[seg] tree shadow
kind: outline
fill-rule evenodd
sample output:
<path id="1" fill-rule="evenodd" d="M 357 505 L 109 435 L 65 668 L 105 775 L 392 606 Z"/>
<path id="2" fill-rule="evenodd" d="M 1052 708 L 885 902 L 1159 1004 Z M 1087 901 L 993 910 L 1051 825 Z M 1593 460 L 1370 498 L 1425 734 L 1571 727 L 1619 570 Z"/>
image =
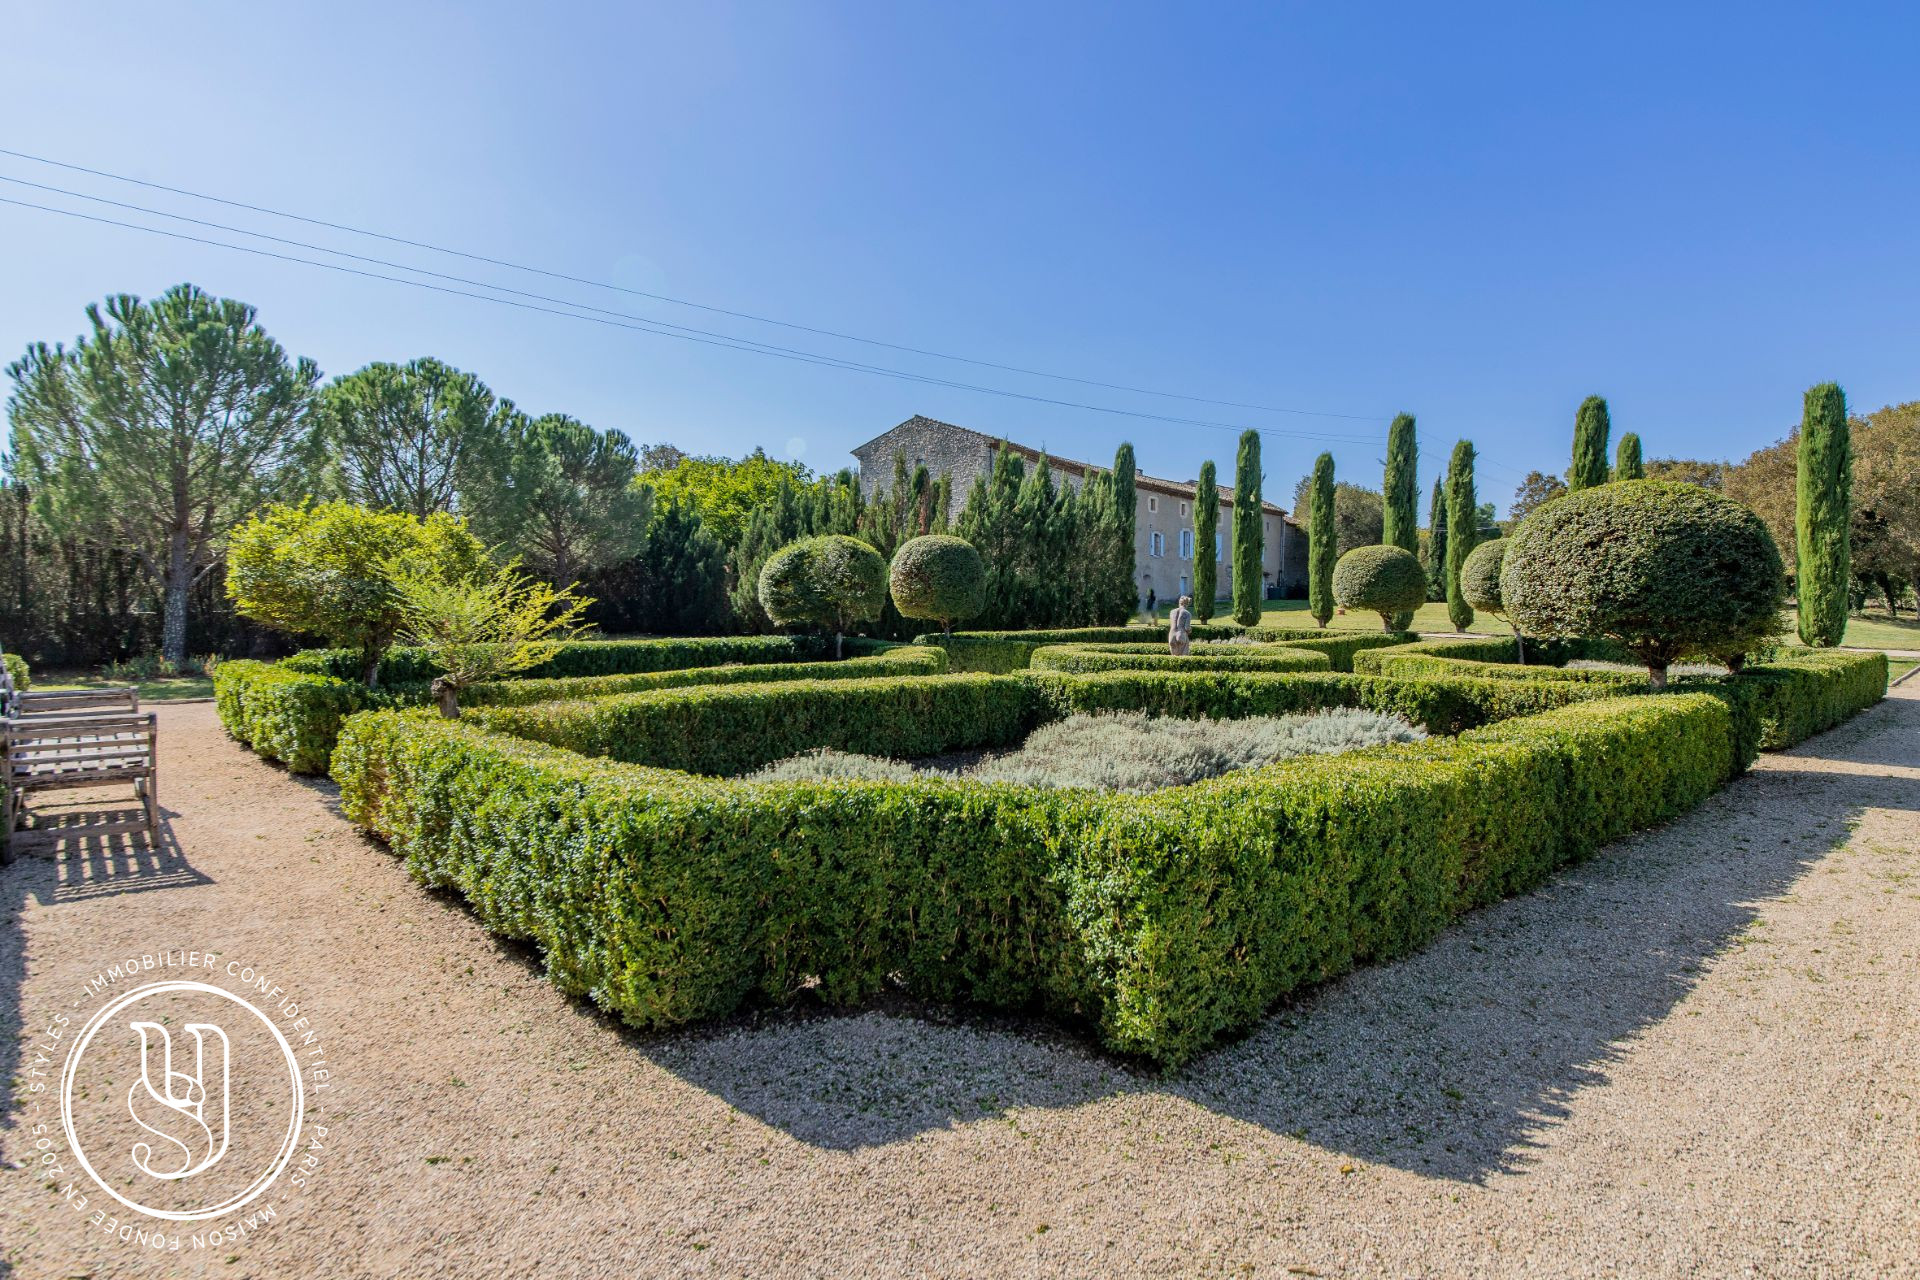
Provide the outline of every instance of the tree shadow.
<path id="1" fill-rule="evenodd" d="M 1852 822 L 1867 808 L 1920 812 L 1920 700 L 1892 700 L 1735 782 L 1682 820 L 1608 847 L 1532 892 L 1474 912 L 1415 956 L 1353 972 L 1272 1013 L 1247 1035 L 1165 1080 L 1103 1054 L 1089 1043 L 977 1019 L 951 1023 L 874 1012 L 785 1018 L 688 1037 L 631 1037 L 632 1048 L 666 1070 L 813 1146 L 843 1150 L 882 1145 L 1021 1108 L 1069 1107 L 1123 1095 L 1165 1095 L 1333 1150 L 1432 1176 L 1470 1182 L 1524 1168 L 1582 1090 L 1604 1083 L 1634 1039 L 1666 1018 L 1709 969 L 1814 863 L 1846 842 Z"/>

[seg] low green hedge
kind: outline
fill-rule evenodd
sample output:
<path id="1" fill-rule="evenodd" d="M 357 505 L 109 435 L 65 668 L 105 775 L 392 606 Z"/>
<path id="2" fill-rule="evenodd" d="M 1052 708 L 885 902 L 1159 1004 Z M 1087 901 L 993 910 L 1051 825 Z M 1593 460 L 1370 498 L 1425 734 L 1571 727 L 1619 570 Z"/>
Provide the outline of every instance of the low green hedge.
<path id="1" fill-rule="evenodd" d="M 1737 718 L 1746 722 L 1743 729 L 1765 750 L 1783 750 L 1838 724 L 1885 697 L 1888 681 L 1888 662 L 1885 654 L 1821 650 L 1788 649 L 1763 664 L 1750 664 L 1736 677 L 1716 681 L 1687 676 L 1674 682 L 1676 688 L 1712 691 L 1727 699 Z"/>
<path id="2" fill-rule="evenodd" d="M 1219 670 L 1292 672 L 1332 670 L 1331 661 L 1327 654 L 1292 648 L 1221 644 L 1194 644 L 1188 656 L 1173 656 L 1163 644 L 1081 644 L 1047 645 L 1032 651 L 1030 669 L 1065 672 L 1088 672 L 1118 670 L 1210 671 Z"/>
<path id="3" fill-rule="evenodd" d="M 478 707 L 463 716 L 480 726 L 512 736 L 632 764 L 655 765 L 693 773 L 725 775 L 745 772 L 812 748 L 827 747 L 858 753 L 903 757 L 932 755 L 952 750 L 1012 745 L 1025 737 L 1048 708 L 1026 680 L 973 674 L 963 675 L 701 686 L 523 706 Z"/>
<path id="4" fill-rule="evenodd" d="M 760 663 L 617 675 L 547 679 L 508 679 L 475 685 L 461 696 L 461 706 L 506 706 L 558 700 L 588 698 L 704 684 L 766 683 L 813 679 L 824 680 L 945 674 L 947 657 L 942 649 L 891 645 L 885 651 L 840 660 L 803 663 Z"/>
<path id="5" fill-rule="evenodd" d="M 801 662 L 831 657 L 831 642 L 814 635 L 774 635 L 631 639 L 627 640 L 581 640 L 563 644 L 552 660 L 525 673 L 527 678 L 564 678 L 630 674 L 732 664 Z M 317 649 L 296 654 L 278 664 L 286 670 L 350 680 L 362 677 L 356 653 L 346 649 Z M 441 672 L 422 649 L 396 646 L 380 661 L 379 682 L 411 683 L 429 681 Z"/>
<path id="6" fill-rule="evenodd" d="M 1035 650 L 1066 644 L 1145 644 L 1166 651 L 1166 629 L 1131 625 L 1127 627 L 1022 631 L 933 633 L 916 637 L 914 644 L 940 646 L 948 652 L 952 671 L 1004 674 L 1029 668 Z M 1352 671 L 1356 653 L 1418 640 L 1414 632 L 1331 632 L 1326 630 L 1201 624 L 1193 627 L 1192 638 L 1197 641 L 1222 641 L 1240 636 L 1328 655 L 1334 671 Z"/>
<path id="7" fill-rule="evenodd" d="M 1461 910 L 1525 887 L 1603 840 L 1686 811 L 1729 775 L 1729 709 L 1707 696 L 1592 701 L 1448 739 L 1296 761 L 1139 797 L 950 781 L 742 783 L 609 762 L 483 728 L 558 728 L 551 705 L 537 725 L 517 719 L 528 709 L 494 709 L 455 723 L 414 712 L 361 715 L 348 722 L 334 761 L 347 815 L 386 838 L 422 882 L 461 890 L 489 928 L 542 946 L 554 981 L 647 1028 L 722 1016 L 750 997 L 858 1002 L 896 978 L 924 998 L 1035 1008 L 1092 1023 L 1106 1046 L 1173 1066 L 1259 1018 L 1280 996 L 1366 960 L 1401 954 L 1432 936 Z M 1113 676 L 951 677 L 886 682 L 890 701 L 932 717 L 989 715 L 1009 734 L 1031 713 L 1020 691 L 1154 675 Z M 630 695 L 613 703 L 736 701 L 806 715 L 769 685 Z M 878 726 L 862 681 L 806 686 L 808 699 Z M 664 711 L 615 717 L 624 729 L 673 729 Z M 1227 675 L 1184 680 L 1339 681 L 1340 675 Z M 728 713 L 743 730 L 781 732 L 776 721 L 748 723 L 745 704 Z M 873 736 L 907 738 L 915 730 L 900 722 Z"/>
<path id="8" fill-rule="evenodd" d="M 0 654 L 0 661 L 11 678 L 16 692 L 25 692 L 31 688 L 31 675 L 29 665 L 24 658 L 15 653 L 7 652 Z"/>
<path id="9" fill-rule="evenodd" d="M 1403 654 L 1396 651 L 1385 651 L 1369 656 L 1368 670 L 1399 679 L 1474 678 L 1537 681 L 1562 681 L 1600 685 L 1623 692 L 1637 691 L 1650 686 L 1645 670 L 1636 672 L 1483 661 L 1433 654 Z"/>

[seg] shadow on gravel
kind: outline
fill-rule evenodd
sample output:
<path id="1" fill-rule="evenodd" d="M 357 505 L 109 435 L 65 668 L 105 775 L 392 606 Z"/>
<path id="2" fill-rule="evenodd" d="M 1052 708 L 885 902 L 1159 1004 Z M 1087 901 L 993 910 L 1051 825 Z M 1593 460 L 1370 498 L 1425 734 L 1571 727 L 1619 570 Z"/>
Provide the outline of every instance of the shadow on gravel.
<path id="1" fill-rule="evenodd" d="M 1633 1039 L 1668 1016 L 1719 954 L 1735 946 L 1763 908 L 1848 837 L 1851 823 L 1867 808 L 1919 811 L 1920 701 L 1891 701 L 1736 782 L 1681 821 L 1612 846 L 1533 892 L 1473 913 L 1421 952 L 1394 964 L 1362 969 L 1269 1016 L 1246 1037 L 1206 1055 L 1172 1080 L 1145 1074 L 1082 1043 L 977 1019 L 951 1023 L 874 1012 L 780 1019 L 680 1038 L 631 1037 L 634 1049 L 689 1082 L 813 1146 L 845 1150 L 885 1144 L 1024 1108 L 1062 1108 L 1124 1094 L 1146 1107 L 1174 1098 L 1327 1148 L 1423 1174 L 1470 1182 L 1527 1168 L 1543 1135 L 1562 1120 L 1579 1091 L 1602 1083 Z M 1795 759 L 1903 766 L 1892 776 L 1793 768 Z"/>

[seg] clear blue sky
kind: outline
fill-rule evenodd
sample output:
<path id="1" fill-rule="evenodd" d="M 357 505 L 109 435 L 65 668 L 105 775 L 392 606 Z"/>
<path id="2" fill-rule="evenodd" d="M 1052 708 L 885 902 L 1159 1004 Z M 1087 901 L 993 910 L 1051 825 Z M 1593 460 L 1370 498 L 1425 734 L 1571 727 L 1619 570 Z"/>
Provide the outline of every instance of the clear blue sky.
<path id="1" fill-rule="evenodd" d="M 1009 364 L 1235 401 L 1363 416 L 1314 418 L 1153 399 L 875 350 L 362 241 L 0 157 L 0 174 L 210 218 L 681 323 L 1013 391 L 1344 439 L 1266 438 L 1267 495 L 1284 502 L 1320 447 L 1332 447 L 1342 475 L 1377 487 L 1385 421 L 1400 408 L 1420 416 L 1426 484 L 1458 436 L 1479 445 L 1482 494 L 1504 504 L 1526 468 L 1563 469 L 1576 404 L 1599 391 L 1650 454 L 1737 458 L 1785 433 L 1809 383 L 1837 378 L 1859 409 L 1920 396 L 1920 112 L 1911 88 L 1920 23 L 1909 6 L 1243 6 L 824 4 L 622 6 L 103 3 L 16 8 L 0 56 L 0 146 L 716 305 Z M 846 449 L 917 411 L 1098 461 L 1130 437 L 1147 472 L 1188 478 L 1209 455 L 1231 471 L 1232 431 L 1144 422 L 776 360 L 453 298 L 0 205 L 0 356 L 80 331 L 84 303 L 117 290 L 151 294 L 183 279 L 252 302 L 277 338 L 331 374 L 428 353 L 474 371 L 523 407 L 736 457 L 758 445 L 826 471 L 851 462 Z M 169 225 L 0 182 L 0 195 Z"/>

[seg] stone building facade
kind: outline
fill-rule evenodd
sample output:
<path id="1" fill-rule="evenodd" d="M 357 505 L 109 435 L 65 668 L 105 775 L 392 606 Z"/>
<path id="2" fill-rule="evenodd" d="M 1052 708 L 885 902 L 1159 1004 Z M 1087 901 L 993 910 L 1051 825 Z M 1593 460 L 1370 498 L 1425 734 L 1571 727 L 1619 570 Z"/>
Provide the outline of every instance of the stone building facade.
<path id="1" fill-rule="evenodd" d="M 1167 480 L 1141 473 L 1136 476 L 1136 585 L 1142 602 L 1151 595 L 1164 608 L 1181 595 L 1191 593 L 1195 556 L 1207 553 L 1216 555 L 1218 597 L 1225 601 L 1232 596 L 1231 505 L 1232 471 L 1230 466 L 1223 472 L 1216 548 L 1196 547 L 1193 516 L 1197 482 Z M 976 480 L 990 473 L 1001 438 L 917 415 L 851 450 L 860 463 L 862 491 L 869 497 L 892 476 L 894 455 L 903 454 L 909 469 L 923 464 L 935 478 L 945 472 L 952 477 L 953 515 L 963 506 Z M 1287 596 L 1305 593 L 1307 534 L 1276 504 L 1263 503 L 1263 582 L 1265 594 Z M 1089 473 L 1109 469 L 1069 459 L 1048 457 L 1055 483 L 1077 487 Z M 1042 455 L 1038 449 L 1005 440 L 1005 444 L 1032 464 Z"/>

